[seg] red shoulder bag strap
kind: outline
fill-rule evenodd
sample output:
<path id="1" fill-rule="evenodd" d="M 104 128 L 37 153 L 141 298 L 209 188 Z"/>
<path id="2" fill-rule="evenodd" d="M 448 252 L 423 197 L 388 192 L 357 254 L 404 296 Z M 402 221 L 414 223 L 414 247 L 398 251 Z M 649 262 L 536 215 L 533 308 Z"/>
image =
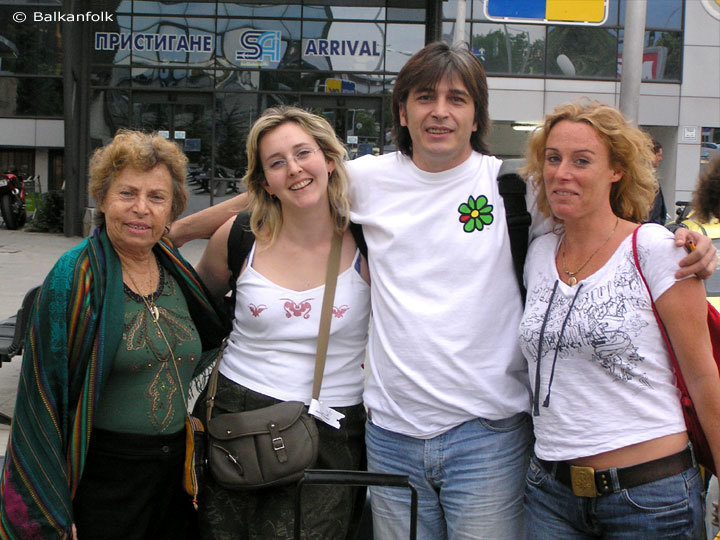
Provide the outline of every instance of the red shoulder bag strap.
<path id="1" fill-rule="evenodd" d="M 682 395 L 687 396 L 689 395 L 676 357 L 664 325 L 657 311 L 653 297 L 641 268 L 637 250 L 637 235 L 642 226 L 638 226 L 633 232 L 632 243 L 633 256 L 635 265 L 649 295 L 653 312 L 670 357 L 677 380 L 677 385 Z"/>

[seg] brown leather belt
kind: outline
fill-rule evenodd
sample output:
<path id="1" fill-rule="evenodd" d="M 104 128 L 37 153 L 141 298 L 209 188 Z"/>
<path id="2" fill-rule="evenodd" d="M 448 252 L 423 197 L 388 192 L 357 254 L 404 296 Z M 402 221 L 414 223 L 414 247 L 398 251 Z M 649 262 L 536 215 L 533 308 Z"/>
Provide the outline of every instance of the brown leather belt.
<path id="1" fill-rule="evenodd" d="M 576 496 L 587 497 L 595 497 L 608 494 L 665 478 L 683 472 L 694 465 L 691 451 L 689 447 L 681 452 L 655 460 L 631 466 L 597 471 L 592 468 L 573 465 L 567 462 L 555 462 L 538 459 L 539 463 L 549 474 L 562 483 L 571 488 Z M 612 470 L 616 471 L 618 482 L 618 488 L 613 487 Z"/>

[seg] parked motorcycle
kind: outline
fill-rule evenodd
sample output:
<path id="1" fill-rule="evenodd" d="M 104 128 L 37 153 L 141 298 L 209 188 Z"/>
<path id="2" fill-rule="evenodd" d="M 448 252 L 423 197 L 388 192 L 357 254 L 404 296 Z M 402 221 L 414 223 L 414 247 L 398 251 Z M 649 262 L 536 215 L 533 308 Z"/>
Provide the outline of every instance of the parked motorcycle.
<path id="1" fill-rule="evenodd" d="M 15 230 L 23 226 L 26 221 L 25 197 L 24 182 L 19 176 L 13 173 L 0 173 L 0 210 L 7 229 Z"/>

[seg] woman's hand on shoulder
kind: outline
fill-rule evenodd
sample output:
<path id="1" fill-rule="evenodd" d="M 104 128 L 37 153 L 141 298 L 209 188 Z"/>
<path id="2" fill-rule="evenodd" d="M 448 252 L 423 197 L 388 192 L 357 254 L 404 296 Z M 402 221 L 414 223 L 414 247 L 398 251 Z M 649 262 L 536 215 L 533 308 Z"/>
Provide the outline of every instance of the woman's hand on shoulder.
<path id="1" fill-rule="evenodd" d="M 196 270 L 210 292 L 217 300 L 223 297 L 230 289 L 229 280 L 231 276 L 231 272 L 228 265 L 228 254 L 227 245 L 229 234 L 236 216 L 229 219 L 213 233 L 202 255 L 200 260 L 196 266 Z"/>
<path id="2" fill-rule="evenodd" d="M 688 276 L 693 275 L 705 280 L 710 278 L 713 274 L 717 265 L 717 251 L 710 238 L 696 231 L 691 231 L 684 228 L 679 228 L 675 233 L 675 245 L 679 247 L 686 247 L 687 250 L 691 242 L 694 246 L 694 250 L 690 251 L 688 255 L 679 262 L 680 268 L 675 275 L 676 279 L 681 279 Z"/>

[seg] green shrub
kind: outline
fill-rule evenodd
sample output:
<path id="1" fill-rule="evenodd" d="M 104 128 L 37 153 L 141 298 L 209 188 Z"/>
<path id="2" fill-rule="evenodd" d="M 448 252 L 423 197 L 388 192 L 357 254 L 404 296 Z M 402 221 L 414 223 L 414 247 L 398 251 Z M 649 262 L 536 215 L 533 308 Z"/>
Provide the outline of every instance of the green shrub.
<path id="1" fill-rule="evenodd" d="M 64 192 L 61 190 L 55 190 L 40 194 L 35 212 L 32 219 L 26 226 L 25 230 L 31 232 L 41 232 L 62 233 L 64 229 Z"/>

